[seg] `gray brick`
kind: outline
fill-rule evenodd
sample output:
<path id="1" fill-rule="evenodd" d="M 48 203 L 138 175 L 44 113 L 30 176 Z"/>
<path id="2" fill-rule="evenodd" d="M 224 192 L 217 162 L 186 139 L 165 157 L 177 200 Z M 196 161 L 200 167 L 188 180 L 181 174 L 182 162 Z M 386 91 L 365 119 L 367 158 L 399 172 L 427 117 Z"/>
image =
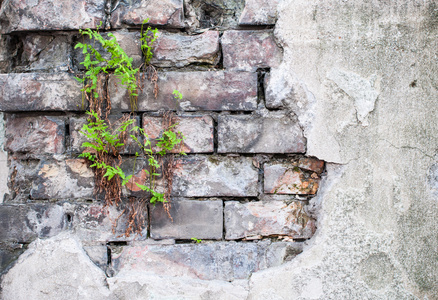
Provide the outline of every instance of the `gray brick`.
<path id="1" fill-rule="evenodd" d="M 151 206 L 151 237 L 154 239 L 189 239 L 193 238 L 204 239 L 222 239 L 223 225 L 223 205 L 221 200 L 206 201 L 186 200 L 180 200 L 176 201 L 172 201 L 170 210 L 171 220 L 161 204 Z"/>
<path id="2" fill-rule="evenodd" d="M 281 201 L 259 202 L 240 203 L 235 201 L 227 201 L 225 204 L 225 238 L 231 240 L 244 238 L 285 235 L 295 239 L 307 239 L 311 237 L 316 229 L 314 220 L 305 212 L 302 202 L 291 202 L 289 205 Z"/>
<path id="3" fill-rule="evenodd" d="M 253 166 L 251 158 L 243 157 L 197 156 L 188 156 L 177 160 L 174 172 L 172 194 L 176 196 L 195 197 L 230 196 L 244 197 L 257 196 L 258 172 Z"/>
<path id="4" fill-rule="evenodd" d="M 277 7 L 280 1 L 281 0 L 246 0 L 244 9 L 240 17 L 239 22 L 240 25 L 275 25 L 277 18 Z"/>
<path id="5" fill-rule="evenodd" d="M 218 118 L 218 153 L 304 153 L 306 149 L 306 142 L 301 129 L 298 124 L 287 116 L 275 116 L 267 117 L 244 115 L 225 115 Z"/>

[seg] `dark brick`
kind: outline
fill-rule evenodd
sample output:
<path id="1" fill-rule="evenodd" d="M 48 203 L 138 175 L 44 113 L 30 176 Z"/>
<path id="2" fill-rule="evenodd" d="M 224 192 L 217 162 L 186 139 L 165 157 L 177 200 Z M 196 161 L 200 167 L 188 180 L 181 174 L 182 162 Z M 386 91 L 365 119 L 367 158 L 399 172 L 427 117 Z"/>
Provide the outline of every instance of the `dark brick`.
<path id="1" fill-rule="evenodd" d="M 41 0 L 37 2 L 30 0 L 11 0 L 3 2 L 2 13 L 0 16 L 1 33 L 8 33 L 16 31 L 56 30 L 70 30 L 90 28 L 95 28 L 103 19 L 105 15 L 105 0 L 65 0 L 61 1 Z"/>
<path id="2" fill-rule="evenodd" d="M 306 140 L 299 125 L 288 117 L 284 115 L 265 117 L 250 115 L 225 115 L 219 116 L 218 123 L 218 153 L 304 153 L 306 149 Z"/>
<path id="3" fill-rule="evenodd" d="M 145 19 L 149 18 L 148 25 L 156 26 L 156 25 L 169 27 L 170 28 L 184 28 L 184 23 L 183 0 L 169 0 L 153 1 L 131 0 L 127 2 L 121 2 L 111 14 L 111 28 L 118 28 L 126 26 L 140 26 Z"/>
<path id="4" fill-rule="evenodd" d="M 221 200 L 206 201 L 184 200 L 172 201 L 169 213 L 173 219 L 170 219 L 162 205 L 151 206 L 151 237 L 154 239 L 189 239 L 193 238 L 204 239 L 222 239 L 223 223 L 223 205 Z"/>
<path id="5" fill-rule="evenodd" d="M 186 35 L 175 33 L 160 32 L 153 51 L 154 56 L 151 61 L 153 65 L 161 67 L 182 67 L 194 63 L 203 63 L 215 65 L 219 62 L 220 55 L 219 52 L 219 31 L 207 31 L 198 35 Z"/>
<path id="6" fill-rule="evenodd" d="M 261 238 L 267 236 L 274 236 L 285 235 L 295 239 L 307 239 L 312 236 L 316 228 L 314 219 L 307 215 L 301 202 L 294 202 L 287 204 L 281 201 L 257 202 L 241 203 L 234 201 L 227 201 L 225 204 L 225 239 L 235 239 L 256 237 Z"/>
<path id="7" fill-rule="evenodd" d="M 158 83 L 159 91 L 157 99 L 154 97 L 152 84 L 146 81 L 145 86 L 138 96 L 138 111 L 153 111 L 162 109 L 191 111 L 200 110 L 207 110 L 211 111 L 220 110 L 247 111 L 255 110 L 257 106 L 257 73 L 213 71 L 215 72 L 164 72 L 158 74 Z M 116 87 L 115 83 L 120 82 L 115 76 L 111 75 L 110 78 L 109 91 L 113 109 L 126 110 L 131 110 L 128 92 L 119 83 Z M 173 94 L 174 89 L 180 91 L 184 98 L 178 102 Z"/>
<path id="8" fill-rule="evenodd" d="M 305 172 L 298 167 L 293 163 L 270 163 L 264 165 L 264 192 L 272 194 L 315 194 L 318 190 L 320 178 L 318 174 L 314 172 Z"/>
<path id="9" fill-rule="evenodd" d="M 185 138 L 181 147 L 177 147 L 170 153 L 179 153 L 183 151 L 186 153 L 206 153 L 213 152 L 214 148 L 213 141 L 213 119 L 209 116 L 174 116 L 172 119 L 172 124 L 177 124 L 174 128 L 174 132 L 180 131 Z M 143 118 L 143 125 L 145 132 L 151 140 L 154 146 L 156 143 L 156 139 L 162 136 L 163 131 L 167 130 L 163 117 L 156 117 L 144 115 Z M 153 147 L 153 151 L 157 151 L 157 147 Z"/>
<path id="10" fill-rule="evenodd" d="M 280 1 L 281 0 L 246 0 L 244 9 L 240 17 L 239 22 L 240 25 L 275 25 L 277 18 L 277 7 Z"/>
<path id="11" fill-rule="evenodd" d="M 174 174 L 172 194 L 176 196 L 195 197 L 230 196 L 244 197 L 257 196 L 258 171 L 253 167 L 251 158 L 241 157 L 199 156 L 188 156 L 177 160 Z"/>
<path id="12" fill-rule="evenodd" d="M 21 117 L 14 115 L 8 119 L 6 125 L 6 137 L 5 150 L 13 152 L 27 152 L 37 154 L 49 153 L 54 154 L 59 154 L 64 153 L 65 149 L 64 140 L 65 142 L 65 123 L 61 118 L 55 117 L 40 116 L 38 117 Z"/>
<path id="13" fill-rule="evenodd" d="M 84 109 L 82 102 L 81 85 L 73 76 L 66 73 L 56 73 L 52 74 L 44 73 L 13 73 L 9 74 L 0 74 L 0 111 L 10 112 L 13 111 L 79 111 Z"/>
<path id="14" fill-rule="evenodd" d="M 233 70 L 254 71 L 258 68 L 269 68 L 278 66 L 281 62 L 282 58 L 282 52 L 275 42 L 271 31 L 239 31 L 231 30 L 224 33 L 221 39 L 223 54 L 223 64 L 226 69 Z"/>

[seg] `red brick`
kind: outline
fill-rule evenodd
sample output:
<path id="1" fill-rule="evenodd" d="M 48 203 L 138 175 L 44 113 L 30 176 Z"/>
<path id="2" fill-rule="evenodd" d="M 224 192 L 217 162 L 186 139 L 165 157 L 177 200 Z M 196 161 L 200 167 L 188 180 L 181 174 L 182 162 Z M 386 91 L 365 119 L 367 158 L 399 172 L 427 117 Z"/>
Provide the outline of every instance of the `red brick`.
<path id="1" fill-rule="evenodd" d="M 219 31 L 207 31 L 198 35 L 185 35 L 177 33 L 173 33 L 159 32 L 159 37 L 156 42 L 153 52 L 154 55 L 151 61 L 152 64 L 159 67 L 182 67 L 194 63 L 203 63 L 215 65 L 219 62 L 220 55 L 219 52 Z"/>
<path id="2" fill-rule="evenodd" d="M 320 178 L 318 174 L 314 172 L 305 172 L 292 163 L 272 163 L 264 165 L 264 192 L 271 194 L 315 194 L 318 190 Z"/>
<path id="3" fill-rule="evenodd" d="M 118 28 L 126 26 L 140 26 L 145 19 L 149 18 L 148 25 L 156 26 L 156 25 L 169 27 L 170 28 L 184 28 L 184 23 L 183 0 L 172 0 L 148 1 L 134 0 L 132 4 L 128 5 L 122 2 L 116 8 L 111 15 L 111 28 Z"/>
<path id="4" fill-rule="evenodd" d="M 226 233 L 225 238 L 233 240 L 243 238 L 274 236 L 285 235 L 295 239 L 307 239 L 311 237 L 316 230 L 315 221 L 305 211 L 302 202 L 294 202 L 287 204 L 281 201 L 257 202 L 240 203 L 236 201 L 227 201 L 225 204 L 225 227 Z"/>
<path id="5" fill-rule="evenodd" d="M 282 52 L 275 42 L 273 35 L 271 31 L 241 31 L 231 30 L 224 33 L 221 39 L 223 54 L 223 64 L 226 69 L 233 70 L 255 71 L 258 68 L 267 68 L 276 67 L 281 63 L 282 57 Z"/>
<path id="6" fill-rule="evenodd" d="M 80 111 L 86 109 L 86 103 L 82 106 L 82 97 L 81 90 L 82 86 L 73 76 L 66 73 L 12 73 L 8 74 L 0 74 L 0 111 L 10 112 L 17 111 Z"/>
<path id="7" fill-rule="evenodd" d="M 159 91 L 157 99 L 154 97 L 152 84 L 145 82 L 144 88 L 139 93 L 137 106 L 139 111 L 153 111 L 162 109 L 192 111 L 201 110 L 218 111 L 222 110 L 241 111 L 248 111 L 255 110 L 257 106 L 257 74 L 249 72 L 206 71 L 208 72 L 163 72 L 158 74 L 158 83 Z M 128 92 L 119 83 L 116 87 L 115 83 L 120 82 L 115 76 L 110 75 L 109 91 L 113 109 L 131 111 Z M 180 91 L 184 98 L 178 102 L 173 94 L 174 89 Z"/>
<path id="8" fill-rule="evenodd" d="M 44 154 L 48 153 L 53 154 L 62 154 L 65 150 L 65 123 L 61 118 L 55 117 L 39 116 L 41 117 L 19 117 L 14 115 L 8 119 L 6 125 L 6 139 L 5 150 L 13 152 L 27 152 L 37 154 Z"/>
<path id="9" fill-rule="evenodd" d="M 179 153 L 182 151 L 186 153 L 208 153 L 214 151 L 213 136 L 213 119 L 209 116 L 175 116 L 172 118 L 173 124 L 177 124 L 174 128 L 174 132 L 180 131 L 185 138 L 181 147 L 177 147 L 170 153 Z M 156 143 L 156 139 L 162 136 L 162 133 L 167 129 L 163 123 L 164 119 L 161 117 L 156 117 L 144 115 L 143 118 L 143 125 L 145 132 L 151 140 L 154 146 Z M 152 150 L 157 151 L 156 146 Z"/>
<path id="10" fill-rule="evenodd" d="M 4 1 L 2 8 L 2 13 L 0 16 L 0 22 L 2 33 L 8 33 L 16 31 L 59 30 L 70 30 L 90 28 L 95 28 L 103 19 L 105 15 L 105 0 L 64 0 L 60 1 L 46 0 L 40 0 L 36 2 L 31 0 L 12 0 L 8 1 Z"/>
<path id="11" fill-rule="evenodd" d="M 316 172 L 316 173 L 320 174 L 323 172 L 325 164 L 324 161 L 309 157 L 303 157 L 299 159 L 298 166 L 299 168 Z"/>
<path id="12" fill-rule="evenodd" d="M 246 0 L 244 9 L 240 17 L 239 22 L 240 25 L 275 25 L 277 18 L 277 7 L 280 0 Z"/>

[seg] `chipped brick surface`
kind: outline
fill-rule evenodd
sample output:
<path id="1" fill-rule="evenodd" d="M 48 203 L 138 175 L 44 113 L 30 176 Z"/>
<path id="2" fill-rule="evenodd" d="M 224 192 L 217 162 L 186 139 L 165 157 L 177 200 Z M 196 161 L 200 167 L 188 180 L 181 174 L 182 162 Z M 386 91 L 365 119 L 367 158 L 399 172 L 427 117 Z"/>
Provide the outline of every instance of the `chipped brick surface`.
<path id="1" fill-rule="evenodd" d="M 176 196 L 195 197 L 228 196 L 248 197 L 253 196 L 257 196 L 257 188 L 258 174 L 257 170 L 253 167 L 251 158 L 243 157 L 197 156 L 191 156 L 182 158 L 177 160 L 174 174 L 172 194 Z"/>
<path id="2" fill-rule="evenodd" d="M 103 19 L 105 15 L 105 0 L 64 0 L 60 1 L 44 0 L 40 0 L 36 2 L 31 0 L 11 0 L 4 1 L 0 17 L 1 33 L 8 33 L 16 31 L 54 30 L 73 30 L 89 28 L 95 28 Z"/>
<path id="3" fill-rule="evenodd" d="M 151 62 L 153 65 L 161 67 L 169 67 L 173 66 L 182 67 L 194 63 L 203 63 L 215 65 L 218 62 L 220 57 L 219 52 L 219 31 L 207 31 L 198 35 L 186 35 L 174 33 L 159 32 L 159 36 L 154 46 L 153 55 Z"/>
<path id="4" fill-rule="evenodd" d="M 277 19 L 277 7 L 280 1 L 281 0 L 246 0 L 244 9 L 240 17 L 239 22 L 240 25 L 274 25 Z"/>
<path id="5" fill-rule="evenodd" d="M 223 205 L 221 200 L 204 201 L 188 200 L 180 200 L 176 201 L 172 201 L 170 210 L 171 220 L 160 203 L 155 206 L 151 206 L 151 238 L 156 239 L 185 239 L 189 240 L 194 237 L 201 239 L 222 239 L 223 223 Z"/>
<path id="6" fill-rule="evenodd" d="M 306 172 L 290 163 L 269 163 L 264 165 L 264 189 L 265 193 L 276 194 L 315 194 L 319 186 L 320 176 L 314 172 Z"/>
<path id="7" fill-rule="evenodd" d="M 176 132 L 180 131 L 185 138 L 182 143 L 182 145 L 177 147 L 170 152 L 173 153 L 179 153 L 182 151 L 186 153 L 206 153 L 213 152 L 214 148 L 213 141 L 213 119 L 209 116 L 174 116 L 172 119 L 172 124 L 177 124 L 172 131 Z M 145 115 L 143 117 L 143 127 L 146 133 L 152 141 L 155 146 L 157 138 L 162 137 L 162 133 L 167 130 L 163 117 L 157 117 Z M 157 151 L 157 147 L 153 147 L 153 151 Z"/>
<path id="8" fill-rule="evenodd" d="M 131 0 L 127 6 L 128 2 L 120 2 L 112 13 L 111 16 L 111 28 L 118 28 L 128 26 L 140 26 L 145 19 L 149 18 L 148 25 L 156 26 L 156 25 L 169 27 L 170 28 L 184 28 L 184 23 L 183 0 L 171 0 L 153 1 Z"/>
<path id="9" fill-rule="evenodd" d="M 272 31 L 241 31 L 231 30 L 225 32 L 222 37 L 221 40 L 223 52 L 223 64 L 225 68 L 230 70 L 253 71 L 259 68 L 266 68 L 275 67 L 279 65 L 282 59 L 282 52 L 275 42 Z"/>
<path id="10" fill-rule="evenodd" d="M 0 74 L 0 111 L 10 112 L 13 111 L 79 111 L 84 110 L 82 104 L 81 85 L 73 76 L 66 73 L 11 73 L 9 74 Z"/>
<path id="11" fill-rule="evenodd" d="M 241 203 L 234 201 L 227 201 L 225 204 L 225 238 L 233 240 L 243 238 L 286 235 L 294 239 L 307 239 L 311 237 L 316 229 L 315 224 L 315 220 L 310 217 L 304 210 L 304 205 L 300 202 L 294 202 L 287 204 L 281 201 L 257 202 Z"/>
<path id="12" fill-rule="evenodd" d="M 160 72 L 158 75 L 158 83 L 159 91 L 157 99 L 153 93 L 153 85 L 146 81 L 143 90 L 139 93 L 137 106 L 139 111 L 150 111 L 163 109 L 191 111 L 200 110 L 207 110 L 211 111 L 220 110 L 250 111 L 256 109 L 257 105 L 257 74 L 249 72 L 238 72 L 216 71 L 207 72 L 197 71 L 192 72 Z M 130 111 L 130 105 L 128 92 L 119 84 L 114 85 L 120 81 L 114 76 L 110 74 L 109 87 L 109 91 L 112 102 L 112 109 Z M 183 96 L 182 100 L 177 101 L 173 94 L 174 89 L 180 91 Z"/>
<path id="13" fill-rule="evenodd" d="M 22 117 L 14 115 L 8 119 L 6 126 L 6 137 L 5 150 L 12 152 L 28 152 L 36 154 L 46 153 L 57 154 L 62 154 L 65 150 L 64 139 L 65 141 L 65 124 L 63 119 L 58 117 L 43 116 L 35 117 Z"/>
<path id="14" fill-rule="evenodd" d="M 283 116 L 262 117 L 245 115 L 241 116 L 233 115 L 225 115 L 219 116 L 218 123 L 218 153 L 304 153 L 306 148 L 306 141 L 299 125 L 287 116 Z"/>

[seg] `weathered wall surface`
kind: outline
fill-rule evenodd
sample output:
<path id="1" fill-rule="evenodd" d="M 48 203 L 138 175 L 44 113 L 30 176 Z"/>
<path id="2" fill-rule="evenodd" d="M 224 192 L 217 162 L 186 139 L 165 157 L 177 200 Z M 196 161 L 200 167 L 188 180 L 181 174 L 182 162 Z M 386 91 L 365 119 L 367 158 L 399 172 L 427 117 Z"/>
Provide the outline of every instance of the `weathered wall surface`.
<path id="1" fill-rule="evenodd" d="M 157 6 L 142 5 L 139 1 L 121 2 L 119 7 L 107 7 L 105 1 L 66 2 L 77 14 L 67 14 L 68 19 L 47 19 L 44 6 L 32 6 L 25 19 L 16 16 L 26 8 L 20 1 L 3 0 L 1 70 L 10 75 L 1 75 L 1 110 L 7 113 L 5 148 L 9 153 L 9 193 L 1 208 L 2 267 L 6 269 L 1 284 L 3 299 L 58 299 L 66 295 L 78 299 L 438 299 L 438 221 L 437 88 L 438 8 L 434 1 L 289 1 L 163 1 Z M 101 212 L 101 203 L 93 201 L 92 175 L 84 162 L 71 156 L 79 152 L 81 140 L 76 131 L 85 120 L 77 108 L 81 98 L 67 70 L 79 67 L 80 55 L 71 48 L 77 36 L 68 30 L 95 26 L 101 20 L 134 50 L 142 15 L 154 16 L 150 22 L 165 29 L 153 61 L 160 69 L 161 98 L 155 100 L 147 87 L 139 97 L 139 125 L 160 122 L 152 112 L 165 108 L 179 110 L 180 124 L 191 138 L 185 143 L 189 156 L 179 161 L 172 191 L 174 223 L 169 222 L 160 208 L 149 207 L 149 237 L 134 241 L 118 237 L 124 228 L 111 232 L 111 220 Z M 110 88 L 115 116 L 130 109 L 121 90 Z M 176 106 L 168 99 L 174 87 L 180 89 L 187 99 Z M 323 172 L 324 161 L 328 162 L 318 192 L 312 180 Z M 210 242 L 192 245 L 185 240 L 195 236 Z M 130 54 L 140 64 L 141 53 L 133 50 Z M 193 82 L 202 82 L 199 93 L 192 90 Z M 275 25 L 275 43 L 270 28 Z M 289 242 L 310 238 L 306 243 Z M 45 140 L 49 133 L 57 138 Z"/>

